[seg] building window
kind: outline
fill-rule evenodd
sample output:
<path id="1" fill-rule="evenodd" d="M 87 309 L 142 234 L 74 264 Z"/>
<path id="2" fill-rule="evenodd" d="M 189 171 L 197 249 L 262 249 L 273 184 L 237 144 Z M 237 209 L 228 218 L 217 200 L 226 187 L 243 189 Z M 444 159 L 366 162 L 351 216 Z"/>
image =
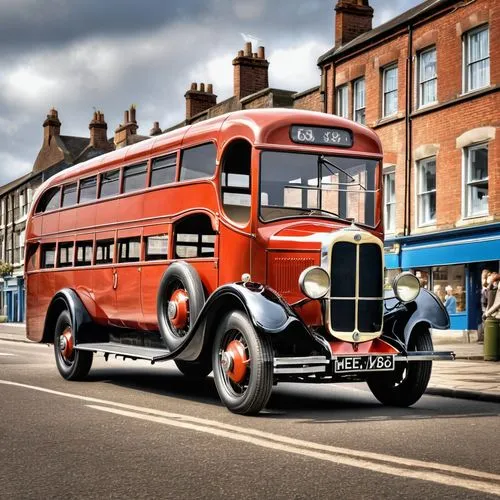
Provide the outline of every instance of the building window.
<path id="1" fill-rule="evenodd" d="M 341 117 L 348 118 L 348 89 L 347 85 L 343 85 L 336 89 L 336 114 Z"/>
<path id="2" fill-rule="evenodd" d="M 137 165 L 124 168 L 123 179 L 123 192 L 125 193 L 134 191 L 146 188 L 147 164 L 140 164 L 142 165 Z"/>
<path id="3" fill-rule="evenodd" d="M 418 225 L 420 226 L 430 224 L 436 222 L 436 159 L 434 157 L 419 161 L 417 167 L 417 203 Z"/>
<path id="4" fill-rule="evenodd" d="M 465 276 L 465 265 L 454 265 L 452 266 L 432 267 L 432 290 L 445 306 L 450 314 L 460 313 L 466 311 Z"/>
<path id="5" fill-rule="evenodd" d="M 465 176 L 466 182 L 465 191 L 465 215 L 470 216 L 483 215 L 488 214 L 488 146 L 484 144 L 469 147 L 465 149 Z"/>
<path id="6" fill-rule="evenodd" d="M 396 65 L 383 69 L 383 118 L 397 113 L 398 105 L 398 69 Z"/>
<path id="7" fill-rule="evenodd" d="M 418 57 L 419 101 L 419 106 L 422 107 L 437 102 L 437 77 L 436 48 L 434 47 L 420 53 Z"/>
<path id="8" fill-rule="evenodd" d="M 359 123 L 365 124 L 365 78 L 360 78 L 354 82 L 353 89 L 353 120 Z"/>
<path id="9" fill-rule="evenodd" d="M 490 81 L 489 37 L 489 31 L 488 26 L 484 26 L 466 33 L 464 39 L 464 92 L 469 92 L 489 85 Z"/>
<path id="10" fill-rule="evenodd" d="M 154 159 L 152 164 L 150 186 L 157 186 L 171 183 L 175 181 L 176 168 L 177 158 L 177 154 L 173 154 L 160 158 Z"/>
<path id="11" fill-rule="evenodd" d="M 385 230 L 388 232 L 394 232 L 395 228 L 395 214 L 396 206 L 395 183 L 395 171 L 384 173 L 384 210 Z"/>

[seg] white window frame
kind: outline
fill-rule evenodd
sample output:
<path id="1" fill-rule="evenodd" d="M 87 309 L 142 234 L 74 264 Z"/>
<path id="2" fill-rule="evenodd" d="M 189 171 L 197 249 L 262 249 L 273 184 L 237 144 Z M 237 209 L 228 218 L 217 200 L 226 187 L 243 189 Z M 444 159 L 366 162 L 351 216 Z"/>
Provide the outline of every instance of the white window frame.
<path id="1" fill-rule="evenodd" d="M 399 75 L 397 62 L 382 69 L 382 114 L 383 118 L 384 118 L 396 115 L 398 111 L 398 93 Z M 386 77 L 387 73 L 392 70 L 396 70 L 396 84 L 395 89 L 387 90 L 386 87 L 387 80 Z M 386 112 L 386 95 L 395 93 L 396 97 L 396 109 L 390 112 Z"/>
<path id="2" fill-rule="evenodd" d="M 422 51 L 418 55 L 417 75 L 418 81 L 418 107 L 420 108 L 434 104 L 438 103 L 437 94 L 437 51 L 436 46 L 432 46 Z M 433 76 L 426 79 L 425 78 L 422 73 L 423 66 L 422 61 L 423 56 L 432 52 L 434 52 L 435 56 L 435 62 L 436 68 L 435 72 Z M 434 89 L 435 99 L 432 101 L 424 102 L 424 86 L 430 82 L 434 82 Z"/>
<path id="3" fill-rule="evenodd" d="M 343 117 L 344 118 L 348 118 L 348 109 L 349 111 L 348 102 L 348 88 L 347 84 L 345 84 L 336 88 L 336 99 L 335 103 L 337 116 Z"/>
<path id="4" fill-rule="evenodd" d="M 384 197 L 384 227 L 386 233 L 395 233 L 396 211 L 396 200 L 395 177 L 395 166 L 388 168 L 384 170 L 383 175 Z M 393 193 L 387 189 L 391 178 L 393 179 L 394 191 Z M 392 220 L 390 220 L 388 206 L 392 207 Z"/>
<path id="5" fill-rule="evenodd" d="M 473 186 L 486 181 L 488 182 L 488 194 L 485 196 L 489 196 L 489 164 L 487 164 L 487 176 L 479 180 L 471 181 L 470 179 L 471 157 L 470 152 L 479 149 L 486 149 L 488 153 L 488 161 L 489 159 L 489 152 L 488 143 L 479 143 L 468 146 L 463 149 L 463 213 L 463 218 L 471 218 L 489 215 L 489 198 L 487 201 L 487 206 L 486 210 L 474 212 L 471 211 L 472 205 L 471 195 Z"/>
<path id="6" fill-rule="evenodd" d="M 366 84 L 365 77 L 357 78 L 353 83 L 353 121 L 355 121 L 362 124 L 366 124 Z M 359 100 L 363 102 L 358 102 L 358 95 L 357 88 L 362 82 L 363 88 L 362 99 Z M 363 120 L 358 120 L 357 113 L 363 111 Z"/>
<path id="7" fill-rule="evenodd" d="M 432 162 L 435 164 L 435 177 L 437 178 L 437 160 L 435 156 L 422 159 L 417 161 L 416 176 L 417 176 L 416 183 L 416 204 L 417 226 L 422 227 L 432 225 L 436 223 L 437 205 L 437 180 L 435 178 L 435 188 L 431 190 L 421 191 L 423 167 Z M 426 197 L 430 197 L 434 193 L 436 200 L 436 212 L 434 218 L 423 220 L 423 202 Z"/>
<path id="8" fill-rule="evenodd" d="M 490 66 L 490 34 L 489 25 L 487 24 L 473 29 L 465 33 L 463 37 L 462 44 L 463 75 L 463 93 L 473 92 L 475 91 L 489 86 L 491 77 Z M 480 59 L 471 62 L 470 55 L 470 48 L 471 46 L 470 41 L 471 37 L 485 30 L 487 36 L 486 38 L 488 46 L 487 55 Z M 485 83 L 477 87 L 472 87 L 472 67 L 483 61 L 487 61 L 487 77 Z"/>

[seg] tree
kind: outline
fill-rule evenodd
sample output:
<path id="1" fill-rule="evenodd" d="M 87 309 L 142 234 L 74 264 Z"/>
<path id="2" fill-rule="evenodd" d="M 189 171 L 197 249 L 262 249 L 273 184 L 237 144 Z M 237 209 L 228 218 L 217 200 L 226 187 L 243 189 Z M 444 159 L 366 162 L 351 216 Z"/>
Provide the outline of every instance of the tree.
<path id="1" fill-rule="evenodd" d="M 13 267 L 11 263 L 5 262 L 1 262 L 0 260 L 0 276 L 4 277 L 9 276 L 11 275 L 13 271 Z"/>

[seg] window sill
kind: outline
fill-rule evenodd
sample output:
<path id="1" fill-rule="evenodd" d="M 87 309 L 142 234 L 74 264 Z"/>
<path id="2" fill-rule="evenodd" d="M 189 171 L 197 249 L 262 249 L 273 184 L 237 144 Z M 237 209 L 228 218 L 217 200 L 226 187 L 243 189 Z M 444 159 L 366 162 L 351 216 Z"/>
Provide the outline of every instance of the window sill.
<path id="1" fill-rule="evenodd" d="M 419 111 L 426 110 L 435 106 L 437 106 L 439 105 L 439 101 L 434 101 L 432 102 L 420 105 L 418 107 L 416 111 L 418 112 Z"/>
<path id="2" fill-rule="evenodd" d="M 397 113 L 397 114 L 386 117 L 384 117 L 376 121 L 372 127 L 373 129 L 380 127 L 393 123 L 397 122 L 405 118 L 403 113 Z"/>
<path id="3" fill-rule="evenodd" d="M 438 228 L 435 221 L 433 221 L 426 224 L 421 225 L 416 228 L 412 231 L 412 234 L 419 234 L 429 232 L 436 231 Z"/>
<path id="4" fill-rule="evenodd" d="M 495 220 L 495 218 L 493 215 L 481 214 L 476 215 L 466 216 L 459 220 L 455 223 L 455 227 L 461 227 L 478 224 L 491 222 Z"/>
<path id="5" fill-rule="evenodd" d="M 493 87 L 490 82 L 490 84 L 477 88 L 471 90 L 463 91 L 461 91 L 463 92 L 456 97 L 460 98 L 462 97 L 466 97 L 476 94 L 474 93 L 479 93 L 484 92 L 484 91 Z"/>

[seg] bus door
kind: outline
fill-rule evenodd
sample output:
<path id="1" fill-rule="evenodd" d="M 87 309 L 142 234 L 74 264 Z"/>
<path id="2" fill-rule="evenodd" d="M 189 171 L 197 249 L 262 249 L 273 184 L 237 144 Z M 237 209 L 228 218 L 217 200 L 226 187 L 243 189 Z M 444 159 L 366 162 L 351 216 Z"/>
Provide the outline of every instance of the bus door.
<path id="1" fill-rule="evenodd" d="M 115 241 L 116 231 L 97 232 L 95 236 L 94 265 L 92 273 L 92 278 L 96 307 L 96 318 L 99 322 L 117 324 L 115 321 L 116 315 L 116 296 L 115 292 L 116 286 L 116 271 L 114 262 L 115 248 Z"/>
<path id="2" fill-rule="evenodd" d="M 142 268 L 141 249 L 142 227 L 136 227 L 117 231 L 116 264 L 114 270 L 114 288 L 116 304 L 116 318 L 121 320 L 124 326 L 135 328 L 143 321 L 141 294 Z"/>

